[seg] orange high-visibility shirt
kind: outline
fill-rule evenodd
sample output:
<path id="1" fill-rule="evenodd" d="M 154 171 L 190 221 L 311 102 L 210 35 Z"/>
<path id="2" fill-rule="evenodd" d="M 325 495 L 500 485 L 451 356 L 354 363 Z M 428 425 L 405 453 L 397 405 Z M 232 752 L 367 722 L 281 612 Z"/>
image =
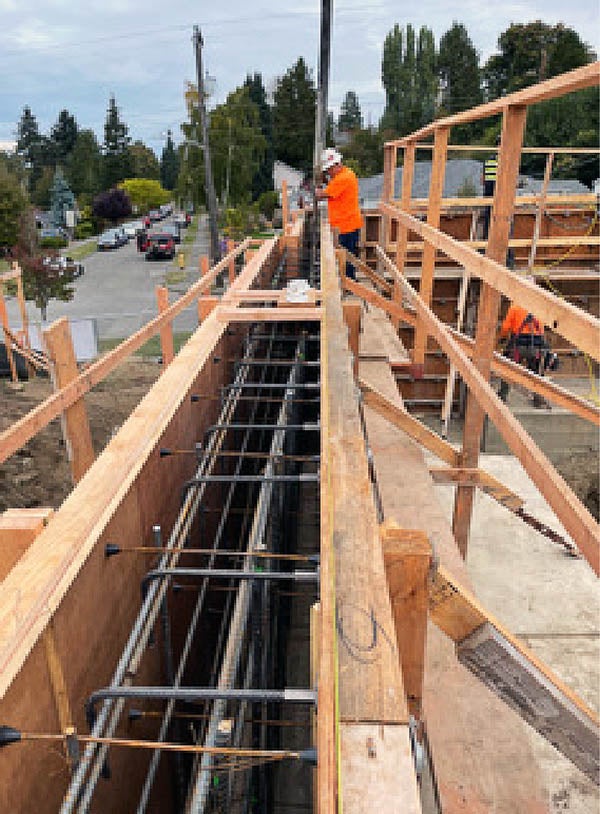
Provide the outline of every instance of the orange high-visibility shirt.
<path id="1" fill-rule="evenodd" d="M 524 325 L 530 312 L 519 306 L 511 305 L 502 324 L 500 334 L 502 338 L 511 334 L 526 334 L 543 335 L 543 327 L 539 321 L 535 317 Z"/>
<path id="2" fill-rule="evenodd" d="M 357 177 L 353 171 L 344 166 L 338 174 L 330 181 L 325 190 L 328 201 L 328 213 L 331 226 L 338 229 L 341 234 L 345 234 L 361 228 L 363 223 L 359 205 L 359 191 Z"/>

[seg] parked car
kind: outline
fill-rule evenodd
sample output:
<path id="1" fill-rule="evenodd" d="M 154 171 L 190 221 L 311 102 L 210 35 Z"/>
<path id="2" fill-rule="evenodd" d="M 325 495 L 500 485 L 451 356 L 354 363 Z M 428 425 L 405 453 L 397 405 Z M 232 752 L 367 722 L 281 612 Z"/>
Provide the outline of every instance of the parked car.
<path id="1" fill-rule="evenodd" d="M 82 276 L 84 272 L 84 267 L 82 263 L 77 262 L 70 257 L 66 256 L 47 256 L 43 258 L 44 266 L 57 271 L 62 275 L 68 275 L 74 278 Z"/>
<path id="2" fill-rule="evenodd" d="M 123 224 L 122 227 L 128 239 L 134 239 L 138 233 L 144 229 L 144 223 L 140 220 L 134 221 Z"/>
<path id="3" fill-rule="evenodd" d="M 159 209 L 153 209 L 149 211 L 148 216 L 151 222 L 155 222 L 161 220 L 163 216 Z"/>
<path id="4" fill-rule="evenodd" d="M 187 228 L 190 222 L 191 218 L 187 214 L 183 213 L 177 213 L 174 218 L 174 222 L 181 228 Z"/>
<path id="5" fill-rule="evenodd" d="M 66 238 L 67 235 L 64 229 L 55 227 L 49 227 L 47 228 L 42 228 L 40 231 L 40 239 L 51 238 Z"/>
<path id="6" fill-rule="evenodd" d="M 161 227 L 161 231 L 165 233 L 171 234 L 175 243 L 178 244 L 181 242 L 180 230 L 179 226 L 175 223 L 169 223 L 171 224 L 166 224 Z"/>
<path id="7" fill-rule="evenodd" d="M 123 245 L 123 233 L 119 230 L 113 228 L 105 231 L 98 237 L 97 246 L 99 251 L 114 249 Z"/>
<path id="8" fill-rule="evenodd" d="M 148 235 L 146 252 L 145 256 L 147 260 L 162 258 L 173 259 L 175 255 L 175 245 L 172 234 L 161 232 L 159 233 L 152 233 Z"/>
<path id="9" fill-rule="evenodd" d="M 165 217 L 169 216 L 173 212 L 173 208 L 172 204 L 168 204 L 160 205 L 159 210 L 162 216 Z"/>

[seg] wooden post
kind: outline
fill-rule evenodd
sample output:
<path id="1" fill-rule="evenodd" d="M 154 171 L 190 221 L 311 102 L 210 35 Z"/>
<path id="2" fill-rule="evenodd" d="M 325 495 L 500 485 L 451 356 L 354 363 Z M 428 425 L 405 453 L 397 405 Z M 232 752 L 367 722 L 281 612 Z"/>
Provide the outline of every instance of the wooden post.
<path id="1" fill-rule="evenodd" d="M 511 106 L 504 112 L 502 138 L 498 156 L 498 172 L 490 224 L 486 256 L 500 263 L 505 264 L 515 199 L 527 110 L 526 106 Z M 489 382 L 491 362 L 496 342 L 498 316 L 501 294 L 489 284 L 483 282 L 479 303 L 473 361 L 482 376 Z M 468 393 L 463 435 L 463 448 L 461 464 L 469 468 L 477 468 L 484 418 L 484 413 L 476 399 Z M 453 520 L 453 532 L 462 556 L 466 558 L 474 491 L 473 486 L 459 485 L 456 492 Z"/>
<path id="2" fill-rule="evenodd" d="M 385 202 L 390 202 L 394 199 L 395 183 L 395 173 L 397 162 L 397 147 L 393 144 L 386 144 L 384 148 L 384 174 L 382 194 L 382 200 Z M 384 247 L 385 251 L 387 251 L 391 235 L 390 230 L 390 217 L 386 215 L 383 216 L 381 242 Z"/>
<path id="3" fill-rule="evenodd" d="M 200 258 L 200 276 L 203 277 L 208 273 L 209 269 L 209 257 L 203 254 Z"/>
<path id="4" fill-rule="evenodd" d="M 289 218 L 289 213 L 288 190 L 287 182 L 284 178 L 282 181 L 281 193 L 282 209 L 282 228 L 284 235 L 285 233 Z"/>
<path id="5" fill-rule="evenodd" d="M 400 205 L 402 210 L 410 213 L 416 149 L 415 144 L 412 142 L 404 148 L 404 160 L 402 178 L 401 198 Z M 405 225 L 398 222 L 397 227 L 396 252 L 396 265 L 400 272 L 404 273 L 408 240 L 408 229 Z M 394 283 L 392 299 L 400 305 L 402 305 L 402 291 L 399 283 Z M 397 330 L 400 324 L 397 319 L 392 322 Z"/>
<path id="6" fill-rule="evenodd" d="M 246 249 L 244 253 L 244 265 L 248 264 L 256 252 L 256 249 Z"/>
<path id="7" fill-rule="evenodd" d="M 174 357 L 173 323 L 170 322 L 160 329 L 160 337 L 162 360 L 163 369 L 170 364 Z M 169 308 L 169 293 L 167 288 L 163 286 L 156 286 L 155 290 L 159 314 L 161 314 Z"/>
<path id="8" fill-rule="evenodd" d="M 554 152 L 549 152 L 547 156 L 544 178 L 537 206 L 533 233 L 532 237 L 532 241 L 528 263 L 528 269 L 531 273 L 535 263 L 535 258 L 542 220 L 546 202 L 548 187 L 551 175 L 554 157 Z"/>
<path id="9" fill-rule="evenodd" d="M 9 327 L 7 310 L 2 290 L 0 288 L 0 321 L 2 325 L 4 337 L 4 341 L 6 352 L 11 374 L 12 381 L 16 383 L 18 380 L 18 375 L 12 349 L 12 342 L 9 333 Z"/>
<path id="10" fill-rule="evenodd" d="M 435 133 L 427 217 L 427 224 L 437 229 L 439 228 L 444 179 L 446 164 L 449 127 L 437 127 Z M 422 258 L 420 289 L 420 295 L 427 305 L 431 303 L 435 265 L 436 249 L 431 243 L 425 243 Z M 418 320 L 416 326 L 413 352 L 412 357 L 413 361 L 412 372 L 417 377 L 422 377 L 424 370 L 425 353 L 427 341 L 427 333 L 423 320 Z"/>
<path id="11" fill-rule="evenodd" d="M 387 581 L 395 624 L 396 636 L 409 712 L 419 720 L 421 716 L 428 604 L 428 577 L 431 564 L 432 548 L 424 531 L 402 529 L 390 521 L 381 526 L 380 530 Z"/>
<path id="12" fill-rule="evenodd" d="M 359 359 L 359 339 L 362 309 L 362 304 L 359 302 L 343 302 L 343 317 L 348 329 L 348 340 L 349 348 L 353 356 L 353 370 L 355 377 L 358 375 Z"/>
<path id="13" fill-rule="evenodd" d="M 442 412 L 442 422 L 441 433 L 443 438 L 447 438 L 454 394 L 456 375 L 456 369 L 451 363 L 448 375 Z M 457 306 L 457 322 L 456 331 L 462 332 L 465 308 L 471 274 L 467 269 L 463 269 L 462 273 Z"/>
<path id="14" fill-rule="evenodd" d="M 53 508 L 16 508 L 5 510 L 0 516 L 0 582 L 5 578 L 15 564 L 27 550 L 36 537 L 47 524 L 53 513 Z"/>
<path id="15" fill-rule="evenodd" d="M 228 269 L 228 279 L 230 286 L 235 280 L 235 259 L 233 259 L 229 262 Z M 235 241 L 230 238 L 227 242 L 227 251 L 228 253 L 232 252 L 235 247 Z"/>
<path id="16" fill-rule="evenodd" d="M 198 299 L 198 314 L 199 322 L 202 323 L 207 318 L 217 305 L 219 301 L 219 298 L 215 296 L 203 296 Z"/>
<path id="17" fill-rule="evenodd" d="M 64 410 L 62 424 L 74 483 L 78 483 L 94 461 L 94 453 L 90 428 L 84 398 L 80 397 L 71 407 Z M 51 362 L 52 376 L 55 390 L 60 390 L 77 378 L 79 374 L 68 320 L 64 317 L 52 323 L 44 333 L 44 339 Z"/>

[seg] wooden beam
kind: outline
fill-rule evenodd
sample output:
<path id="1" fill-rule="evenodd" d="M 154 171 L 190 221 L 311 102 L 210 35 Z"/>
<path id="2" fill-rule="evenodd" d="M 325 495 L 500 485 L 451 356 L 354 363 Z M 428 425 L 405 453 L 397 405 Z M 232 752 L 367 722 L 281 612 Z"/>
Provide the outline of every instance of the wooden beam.
<path id="1" fill-rule="evenodd" d="M 415 146 L 414 142 L 409 142 L 404 149 L 404 157 L 400 206 L 403 211 L 409 213 L 411 208 L 412 189 L 413 183 L 415 160 Z M 396 265 L 401 275 L 404 273 L 407 252 L 408 238 L 408 229 L 406 225 L 398 220 L 397 227 Z M 402 287 L 395 281 L 393 291 L 393 299 L 398 305 L 402 305 Z M 400 325 L 397 320 L 394 325 L 397 330 Z"/>
<path id="2" fill-rule="evenodd" d="M 2 290 L 0 290 L 0 324 L 2 325 L 4 337 L 4 344 L 11 374 L 12 381 L 16 383 L 18 380 L 18 376 L 12 348 L 12 342 L 10 338 L 10 332 L 8 319 L 8 315 Z"/>
<path id="3" fill-rule="evenodd" d="M 521 716 L 532 727 L 595 782 L 599 781 L 598 740 L 600 735 L 597 715 L 493 616 L 443 568 L 439 568 L 432 577 L 430 589 L 429 610 L 433 622 L 457 644 L 457 658 Z"/>
<path id="4" fill-rule="evenodd" d="M 381 539 L 388 586 L 394 619 L 396 635 L 409 711 L 417 719 L 421 719 L 428 601 L 428 578 L 432 560 L 432 547 L 424 531 L 402 529 L 395 523 L 389 521 L 381 526 Z"/>
<path id="5" fill-rule="evenodd" d="M 282 213 L 282 223 L 284 234 L 285 234 L 289 218 L 289 212 L 288 189 L 287 182 L 284 178 L 282 181 L 281 193 Z"/>
<path id="6" fill-rule="evenodd" d="M 542 82 L 493 101 L 454 115 L 440 119 L 403 138 L 387 143 L 402 146 L 415 140 L 419 140 L 433 134 L 438 127 L 449 127 L 463 124 L 497 115 L 503 114 L 508 106 L 526 106 L 562 96 L 585 88 L 598 86 L 600 79 L 600 62 L 594 62 Z"/>
<path id="7" fill-rule="evenodd" d="M 348 330 L 348 345 L 353 357 L 353 367 L 354 375 L 358 376 L 359 352 L 359 340 L 362 310 L 362 304 L 359 302 L 352 302 L 348 301 L 343 303 L 343 317 Z"/>
<path id="8" fill-rule="evenodd" d="M 73 482 L 77 484 L 92 464 L 95 458 L 88 416 L 84 399 L 81 397 L 64 411 L 63 428 L 68 454 Z M 79 374 L 68 320 L 64 317 L 53 323 L 44 333 L 44 339 L 51 362 L 51 370 L 55 390 L 59 391 L 77 379 Z"/>
<path id="9" fill-rule="evenodd" d="M 198 298 L 197 304 L 198 308 L 198 318 L 200 323 L 204 322 L 220 302 L 220 298 L 216 296 L 203 296 Z"/>
<path id="10" fill-rule="evenodd" d="M 361 389 L 364 403 L 427 449 L 452 467 L 457 467 L 460 463 L 460 454 L 447 442 L 409 413 L 393 404 L 387 397 L 362 378 L 359 378 L 358 384 Z"/>
<path id="11" fill-rule="evenodd" d="M 582 194 L 573 194 L 565 195 L 549 194 L 546 200 L 547 206 L 561 210 L 570 210 L 576 209 L 586 210 L 595 208 L 596 197 L 592 192 Z M 447 197 L 442 199 L 442 211 L 446 212 L 456 209 L 466 210 L 483 207 L 489 204 L 489 197 L 479 196 L 472 197 Z M 518 195 L 515 200 L 515 210 L 537 206 L 540 193 L 531 195 Z M 413 198 L 410 207 L 410 212 L 421 212 L 427 209 L 428 203 L 428 198 Z M 484 150 L 489 153 L 495 150 L 488 146 Z M 523 148 L 522 153 L 527 152 L 527 148 Z M 554 152 L 559 152 L 555 148 Z M 449 146 L 448 150 L 453 149 Z"/>
<path id="12" fill-rule="evenodd" d="M 235 280 L 235 257 L 232 257 L 228 265 L 228 280 L 230 286 Z M 227 242 L 227 251 L 230 256 L 235 248 L 235 241 L 230 239 Z"/>
<path id="13" fill-rule="evenodd" d="M 429 470 L 434 481 L 444 483 L 461 483 L 479 487 L 484 492 L 511 511 L 516 512 L 524 505 L 523 499 L 491 475 L 483 470 L 458 467 L 430 468 Z"/>
<path id="14" fill-rule="evenodd" d="M 346 251 L 347 260 L 358 270 L 362 271 L 374 284 L 386 294 L 390 294 L 392 291 L 392 286 L 379 274 L 368 266 L 368 264 L 348 251 Z"/>
<path id="15" fill-rule="evenodd" d="M 546 202 L 548 187 L 551 175 L 554 158 L 554 152 L 549 152 L 547 157 L 543 181 L 537 206 L 534 227 L 528 264 L 528 270 L 531 271 L 534 265 L 540 232 L 541 222 Z"/>
<path id="16" fill-rule="evenodd" d="M 90 366 L 65 387 L 48 398 L 40 405 L 0 434 L 0 464 L 4 461 L 63 411 L 72 405 L 85 393 L 102 380 L 126 358 L 142 346 L 166 324 L 170 322 L 208 288 L 231 259 L 227 256 L 214 266 L 212 270 L 197 282 L 165 312 L 149 322 L 138 331 Z M 241 253 L 249 243 L 249 239 L 236 247 L 235 254 Z M 275 240 L 265 242 L 267 256 L 275 245 Z M 262 254 L 254 260 L 261 262 L 266 255 Z"/>
<path id="17" fill-rule="evenodd" d="M 25 552 L 37 536 L 48 523 L 54 511 L 52 508 L 16 508 L 5 510 L 0 516 L 0 583 Z"/>
<path id="18" fill-rule="evenodd" d="M 73 726 L 74 720 L 70 704 L 64 673 L 63 665 L 61 661 L 56 642 L 53 622 L 50 620 L 42 635 L 49 675 L 61 728 L 63 734 Z"/>
<path id="19" fill-rule="evenodd" d="M 217 310 L 217 319 L 221 322 L 274 322 L 297 321 L 320 321 L 322 317 L 322 308 L 317 306 L 262 308 L 228 308 L 220 305 Z"/>
<path id="20" fill-rule="evenodd" d="M 342 283 L 344 289 L 358 296 L 362 299 L 380 308 L 388 314 L 400 321 L 413 326 L 416 320 L 415 315 L 396 303 L 383 297 L 376 292 L 349 278 L 343 276 Z"/>
<path id="21" fill-rule="evenodd" d="M 429 192 L 429 203 L 427 213 L 427 224 L 434 229 L 439 229 L 440 221 L 441 204 L 445 173 L 449 127 L 436 128 Z M 429 307 L 432 298 L 435 263 L 435 248 L 430 243 L 426 243 L 423 253 L 420 283 L 420 296 Z M 425 352 L 427 341 L 427 333 L 423 322 L 418 320 L 416 324 L 414 344 L 412 355 L 414 365 L 419 366 L 422 374 L 424 366 Z"/>
<path id="22" fill-rule="evenodd" d="M 472 393 L 495 425 L 512 453 L 516 456 L 569 534 L 596 574 L 600 574 L 600 541 L 597 523 L 503 402 L 499 398 L 488 382 L 461 349 L 448 330 L 421 300 L 406 280 L 404 289 L 411 297 L 417 311 L 427 321 L 430 333 L 455 365 Z M 378 253 L 387 264 L 392 263 L 379 248 Z M 463 457 L 460 465 L 469 466 Z"/>
<path id="23" fill-rule="evenodd" d="M 174 351 L 173 328 L 172 322 L 164 325 L 160 332 L 160 339 L 163 370 L 174 359 Z M 159 314 L 165 313 L 169 307 L 169 293 L 167 288 L 163 286 L 156 286 L 155 291 Z"/>
<path id="24" fill-rule="evenodd" d="M 526 303 L 544 324 L 595 359 L 600 361 L 600 350 L 598 346 L 597 337 L 600 330 L 600 321 L 591 315 L 511 271 L 501 264 L 479 254 L 471 248 L 443 233 L 432 229 L 417 219 L 396 209 L 397 217 L 406 223 L 427 241 L 431 242 L 447 256 L 466 268 L 469 272 L 495 288 L 505 296 L 514 301 Z M 382 204 L 379 208 L 384 209 L 387 205 Z"/>

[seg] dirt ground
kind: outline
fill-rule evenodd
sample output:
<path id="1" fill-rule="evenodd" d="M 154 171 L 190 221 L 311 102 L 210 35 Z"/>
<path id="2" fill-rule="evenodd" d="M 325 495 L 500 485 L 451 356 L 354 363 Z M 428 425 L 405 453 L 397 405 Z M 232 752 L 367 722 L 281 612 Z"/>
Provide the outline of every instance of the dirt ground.
<path id="1" fill-rule="evenodd" d="M 68 458 L 62 437 L 60 420 L 56 419 L 44 430 L 0 466 L 0 511 L 9 508 L 46 506 L 57 508 L 72 488 Z M 160 374 L 161 368 L 157 363 L 132 358 L 127 360 L 105 380 L 85 396 L 95 452 L 99 454 L 103 448 Z M 52 386 L 49 378 L 36 378 L 15 386 L 5 379 L 0 380 L 0 430 L 4 430 L 51 394 Z"/>
<path id="2" fill-rule="evenodd" d="M 4 463 L 0 465 L 0 511 L 10 507 L 59 506 L 71 489 L 70 471 L 58 418 Z M 110 376 L 86 396 L 86 401 L 95 451 L 99 453 L 159 375 L 161 368 L 156 362 L 134 358 L 126 361 Z M 597 455 L 593 453 L 565 453 L 556 467 L 598 520 L 599 514 L 599 468 Z M 0 380 L 0 430 L 4 430 L 48 396 L 53 391 L 48 378 L 36 378 L 15 387 L 6 380 Z"/>

